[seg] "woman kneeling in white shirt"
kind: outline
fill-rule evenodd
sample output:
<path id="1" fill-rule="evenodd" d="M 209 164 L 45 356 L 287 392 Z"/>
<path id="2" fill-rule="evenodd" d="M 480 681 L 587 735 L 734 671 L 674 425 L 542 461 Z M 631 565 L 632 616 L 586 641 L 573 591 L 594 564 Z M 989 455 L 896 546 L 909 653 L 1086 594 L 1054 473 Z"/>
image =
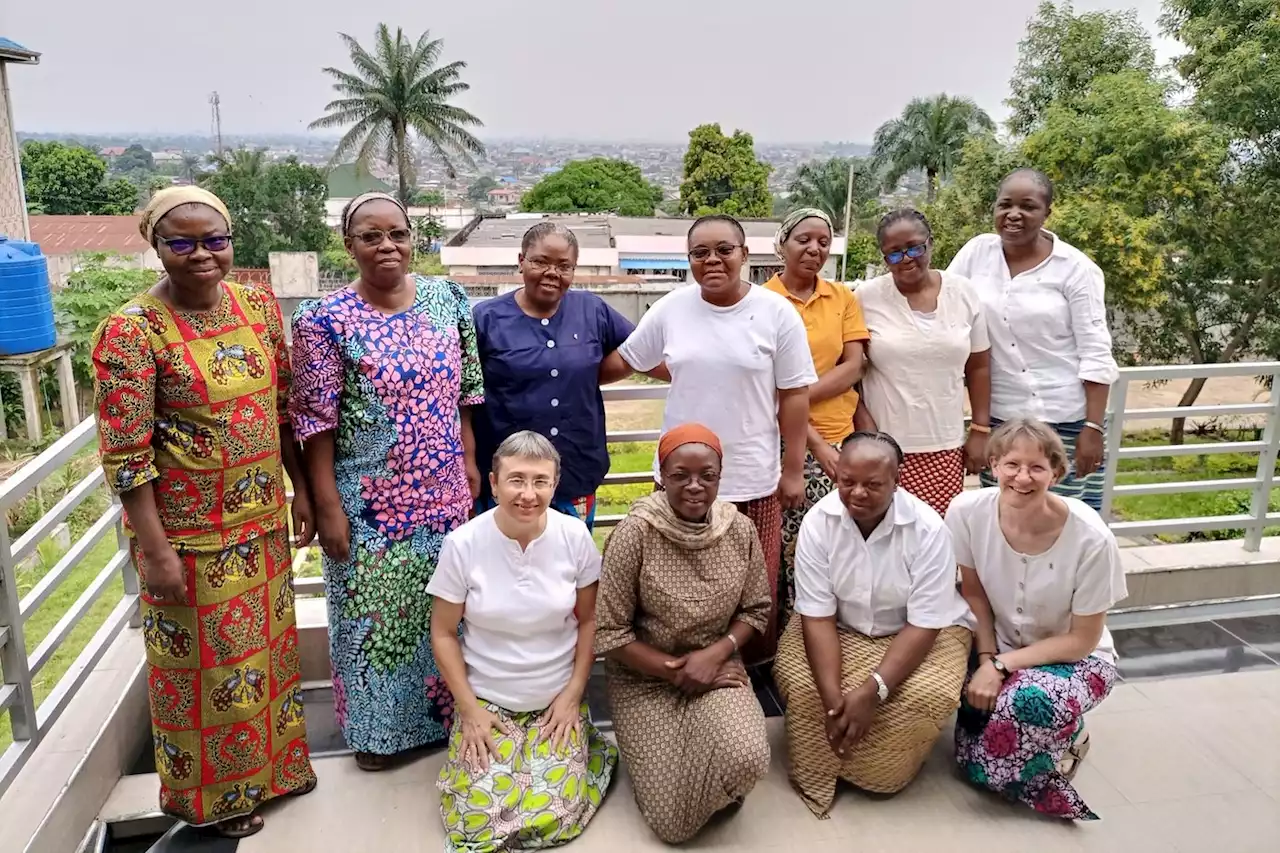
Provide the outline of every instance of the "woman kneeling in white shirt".
<path id="1" fill-rule="evenodd" d="M 786 721 L 792 781 L 811 811 L 821 817 L 829 812 L 839 778 L 875 793 L 896 793 L 915 777 L 946 722 L 958 705 L 971 645 L 968 608 L 955 586 L 955 559 L 948 531 L 941 517 L 924 502 L 897 486 L 903 452 L 888 434 L 858 432 L 845 442 L 837 466 L 837 490 L 821 500 L 803 519 L 796 552 L 796 613 L 783 634 L 775 664 L 775 680 L 787 704 Z"/>
<path id="2" fill-rule="evenodd" d="M 1108 695 L 1117 675 L 1115 649 L 1105 623 L 1106 612 L 1128 595 L 1117 542 L 1101 517 L 1081 501 L 1050 493 L 1050 486 L 1067 471 L 1067 455 L 1062 442 L 1049 424 L 1021 417 L 1005 423 L 990 436 L 989 452 L 998 487 L 967 492 L 954 500 L 946 516 L 962 576 L 962 590 L 976 617 L 977 666 L 966 687 L 956 727 L 957 760 L 967 780 L 1026 803 L 1039 812 L 1068 819 L 1097 819 L 1070 782 L 1089 745 L 1082 717 Z"/>
<path id="3" fill-rule="evenodd" d="M 436 660 L 455 701 L 455 717 L 447 760 L 438 778 L 447 851 L 540 849 L 568 842 L 582 833 L 607 791 L 618 753 L 590 723 L 583 696 L 593 661 L 596 597 L 601 560 L 587 527 L 578 518 L 547 511 L 559 477 L 560 457 L 548 438 L 525 430 L 504 440 L 495 454 L 489 482 L 498 505 L 451 532 L 444 540 L 437 568 L 426 589 L 434 598 L 430 633 Z"/>

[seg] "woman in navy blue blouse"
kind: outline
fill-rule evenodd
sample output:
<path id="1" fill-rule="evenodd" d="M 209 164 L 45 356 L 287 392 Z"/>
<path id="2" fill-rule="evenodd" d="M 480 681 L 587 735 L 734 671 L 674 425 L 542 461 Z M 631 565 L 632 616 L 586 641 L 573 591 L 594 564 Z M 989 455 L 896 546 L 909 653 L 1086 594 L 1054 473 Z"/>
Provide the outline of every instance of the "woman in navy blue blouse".
<path id="1" fill-rule="evenodd" d="M 562 457 L 562 473 L 551 507 L 593 525 L 596 493 L 609 469 L 600 369 L 602 361 L 633 332 L 633 324 L 593 293 L 571 289 L 578 253 L 578 242 L 571 229 L 545 220 L 531 227 L 523 237 L 520 258 L 523 289 L 479 303 L 474 310 L 486 399 L 475 419 L 477 459 L 481 469 L 482 492 L 478 506 L 483 509 L 493 506 L 487 475 L 494 450 L 509 434 L 530 429 L 549 437 Z M 623 377 L 603 377 L 606 383 Z"/>

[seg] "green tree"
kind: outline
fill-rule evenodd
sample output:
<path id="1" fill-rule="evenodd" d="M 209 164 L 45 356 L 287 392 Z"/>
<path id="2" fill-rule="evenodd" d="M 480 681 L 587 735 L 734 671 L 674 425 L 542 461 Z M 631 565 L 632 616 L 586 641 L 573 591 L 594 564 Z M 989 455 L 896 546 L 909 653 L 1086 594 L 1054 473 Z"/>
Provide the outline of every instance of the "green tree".
<path id="1" fill-rule="evenodd" d="M 1136 70 L 1146 78 L 1155 72 L 1155 56 L 1149 35 L 1139 22 L 1136 11 L 1115 12 L 1104 11 L 1075 14 L 1070 3 L 1043 2 L 1020 44 L 1019 61 L 1010 83 L 1011 95 L 1006 104 L 1012 111 L 1006 126 L 1016 135 L 1027 135 L 1038 127 L 1050 105 L 1069 106 L 1085 97 L 1095 78 L 1128 70 Z"/>
<path id="2" fill-rule="evenodd" d="M 28 141 L 21 148 L 21 169 L 29 211 L 48 215 L 127 214 L 135 211 L 138 188 L 127 180 L 119 179 L 107 182 L 107 164 L 97 153 L 83 147 L 55 142 Z"/>
<path id="3" fill-rule="evenodd" d="M 97 328 L 106 317 L 130 299 L 148 289 L 156 283 L 158 276 L 154 271 L 125 267 L 120 259 L 104 254 L 94 254 L 82 257 L 75 271 L 68 276 L 66 285 L 53 293 L 53 304 L 60 337 L 74 345 L 73 365 L 78 384 L 85 386 L 93 383 L 93 370 L 90 355 L 90 342 Z"/>
<path id="4" fill-rule="evenodd" d="M 446 204 L 444 195 L 438 190 L 418 191 L 412 200 L 412 206 L 433 209 L 437 207 L 442 207 Z"/>
<path id="5" fill-rule="evenodd" d="M 885 184 L 893 187 L 909 172 L 919 170 L 925 172 L 927 202 L 934 202 L 940 180 L 946 178 L 956 166 L 966 141 L 975 134 L 993 132 L 995 127 L 989 115 L 969 99 L 943 94 L 926 99 L 914 99 L 905 107 L 901 116 L 881 125 L 874 134 L 873 154 L 883 167 Z"/>
<path id="6" fill-rule="evenodd" d="M 274 164 L 266 162 L 264 149 L 236 149 L 210 159 L 215 169 L 202 179 L 202 185 L 214 192 L 225 202 L 233 218 L 236 264 L 245 267 L 266 267 L 272 251 L 323 251 L 328 243 L 329 231 L 325 222 L 325 202 L 328 196 L 327 181 L 323 170 L 300 163 L 293 156 Z"/>
<path id="7" fill-rule="evenodd" d="M 741 217 L 768 217 L 773 207 L 768 187 L 768 177 L 773 167 L 756 158 L 752 134 L 737 129 L 731 137 L 724 135 L 719 124 L 703 124 L 690 132 L 690 142 L 684 157 L 683 181 L 680 188 L 681 210 L 684 214 L 698 216 L 714 213 L 724 213 Z"/>
<path id="8" fill-rule="evenodd" d="M 1254 147 L 1272 169 L 1280 162 L 1280 63 L 1280 13 L 1272 0 L 1165 0 L 1165 14 L 1161 21 L 1167 34 L 1176 38 L 1190 50 L 1176 61 L 1176 67 L 1195 92 L 1197 108 L 1206 116 L 1230 129 L 1238 138 Z"/>
<path id="9" fill-rule="evenodd" d="M 569 163 L 562 169 L 543 178 L 522 197 L 521 208 L 525 211 L 550 212 L 613 212 L 625 216 L 652 217 L 656 205 L 662 201 L 662 189 L 646 181 L 638 167 L 622 160 L 598 157 Z"/>
<path id="10" fill-rule="evenodd" d="M 195 183 L 202 175 L 200 167 L 203 159 L 196 155 L 189 153 L 183 153 L 180 170 L 181 176 L 189 183 Z"/>
<path id="11" fill-rule="evenodd" d="M 155 163 L 151 152 L 139 144 L 134 144 L 126 148 L 123 154 L 110 163 L 111 169 L 117 173 L 126 174 L 136 171 L 151 172 L 155 170 Z"/>
<path id="12" fill-rule="evenodd" d="M 483 126 L 480 119 L 449 101 L 470 89 L 460 76 L 467 63 L 458 61 L 438 66 L 444 43 L 425 32 L 413 43 L 398 27 L 393 36 L 386 24 L 378 24 L 372 53 L 349 35 L 339 34 L 349 51 L 354 73 L 331 67 L 322 70 L 335 79 L 334 88 L 339 97 L 326 106 L 326 115 L 310 124 L 313 129 L 351 126 L 338 143 L 332 163 L 347 162 L 353 153 L 358 164 L 365 169 L 377 158 L 396 168 L 399 179 L 398 196 L 407 206 L 414 192 L 414 137 L 445 165 L 450 177 L 456 176 L 455 161 L 474 164 L 473 155 L 483 155 L 484 145 L 466 129 Z"/>
<path id="13" fill-rule="evenodd" d="M 849 196 L 850 166 L 853 166 L 852 185 L 852 221 L 855 228 L 874 228 L 874 222 L 880 213 L 879 192 L 881 181 L 873 161 L 867 158 L 844 158 L 834 157 L 824 161 L 816 161 L 800 165 L 790 185 L 784 213 L 803 207 L 812 207 L 823 210 L 831 217 L 837 232 L 841 232 L 844 226 L 846 201 Z"/>
<path id="14" fill-rule="evenodd" d="M 498 188 L 499 184 L 494 178 L 487 176 L 481 176 L 469 185 L 466 195 L 468 200 L 476 204 L 485 204 L 488 200 L 488 191 Z"/>
<path id="15" fill-rule="evenodd" d="M 863 278 L 868 266 L 881 267 L 883 263 L 883 258 L 874 234 L 866 231 L 857 231 L 849 236 L 846 248 L 844 275 L 844 281 L 855 281 Z"/>
<path id="16" fill-rule="evenodd" d="M 940 267 L 946 266 L 964 244 L 977 235 L 990 230 L 999 183 L 1003 176 L 1024 163 L 1019 151 L 1003 144 L 992 135 L 983 134 L 970 137 L 965 144 L 948 183 L 941 188 L 934 203 L 925 206 L 924 211 L 929 219 L 934 233 L 934 264 Z"/>

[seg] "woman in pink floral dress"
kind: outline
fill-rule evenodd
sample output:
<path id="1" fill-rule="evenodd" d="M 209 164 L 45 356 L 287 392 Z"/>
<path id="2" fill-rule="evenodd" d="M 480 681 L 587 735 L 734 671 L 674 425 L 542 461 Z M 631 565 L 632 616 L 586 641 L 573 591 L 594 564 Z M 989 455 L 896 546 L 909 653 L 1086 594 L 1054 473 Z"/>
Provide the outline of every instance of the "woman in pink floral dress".
<path id="1" fill-rule="evenodd" d="M 452 703 L 432 655 L 429 632 L 430 597 L 425 595 L 445 534 L 466 521 L 479 486 L 469 408 L 484 401 L 475 330 L 465 292 L 454 282 L 408 275 L 413 240 L 405 210 L 391 196 L 371 194 L 354 199 L 342 216 L 346 245 L 360 268 L 360 279 L 353 285 L 299 308 L 293 322 L 294 357 L 298 365 L 290 408 L 298 438 L 303 441 L 324 558 L 335 708 L 344 735 L 362 769 L 381 770 L 390 756 L 425 745 L 445 743 Z"/>

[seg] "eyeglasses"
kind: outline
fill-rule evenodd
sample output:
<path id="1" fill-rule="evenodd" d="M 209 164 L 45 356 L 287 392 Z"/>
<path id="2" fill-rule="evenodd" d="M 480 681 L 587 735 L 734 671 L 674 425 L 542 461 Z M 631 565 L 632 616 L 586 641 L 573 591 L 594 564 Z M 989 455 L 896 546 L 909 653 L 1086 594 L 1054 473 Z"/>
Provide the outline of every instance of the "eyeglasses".
<path id="1" fill-rule="evenodd" d="M 558 273 L 563 276 L 571 275 L 576 270 L 576 265 L 568 262 L 554 263 L 526 258 L 524 261 L 533 272 L 543 272 L 554 269 Z"/>
<path id="2" fill-rule="evenodd" d="M 388 237 L 393 243 L 401 245 L 409 244 L 412 239 L 412 230 L 405 228 L 386 231 L 375 229 L 361 232 L 353 236 L 367 246 L 374 246 L 379 245 Z"/>
<path id="3" fill-rule="evenodd" d="M 713 249 L 703 246 L 696 247 L 688 251 L 688 255 L 692 260 L 701 261 L 707 260 L 711 255 L 713 251 L 721 260 L 727 260 L 733 257 L 742 248 L 742 244 L 734 244 L 722 243 Z"/>
<path id="4" fill-rule="evenodd" d="M 914 260 L 922 257 L 926 252 L 928 248 L 927 242 L 921 244 L 913 245 L 902 251 L 896 251 L 884 255 L 885 261 L 890 265 L 897 265 L 903 262 L 904 259 L 909 258 Z"/>
<path id="5" fill-rule="evenodd" d="M 182 256 L 192 254 L 199 245 L 207 251 L 215 253 L 226 250 L 232 243 L 232 235 L 221 235 L 197 239 L 181 237 L 173 238 L 156 237 L 157 242 L 165 245 L 171 253 Z"/>
<path id="6" fill-rule="evenodd" d="M 531 488 L 536 491 L 543 492 L 554 489 L 556 484 L 554 480 L 545 478 L 538 478 L 531 480 L 521 477 L 510 477 L 505 480 L 506 485 L 511 488 L 521 491 Z"/>
<path id="7" fill-rule="evenodd" d="M 678 471 L 664 475 L 664 481 L 674 486 L 681 487 L 686 486 L 695 479 L 702 485 L 707 487 L 714 486 L 720 480 L 720 474 L 715 472 L 706 472 L 696 475 L 683 471 Z"/>

